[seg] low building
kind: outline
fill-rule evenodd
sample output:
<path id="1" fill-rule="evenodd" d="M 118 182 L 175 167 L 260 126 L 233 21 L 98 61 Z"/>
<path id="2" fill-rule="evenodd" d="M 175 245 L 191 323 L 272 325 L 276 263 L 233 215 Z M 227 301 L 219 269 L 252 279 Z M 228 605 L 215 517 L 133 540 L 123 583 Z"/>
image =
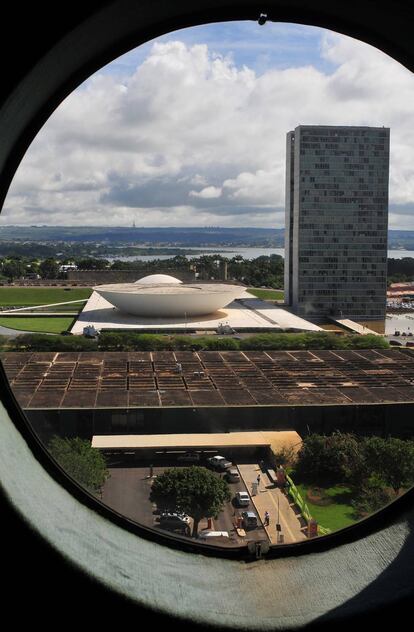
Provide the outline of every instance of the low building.
<path id="1" fill-rule="evenodd" d="M 205 433 L 219 433 L 253 431 L 294 430 L 302 436 L 310 432 L 328 433 L 337 429 L 365 434 L 413 436 L 414 376 L 414 350 L 382 350 L 230 352 L 199 351 L 120 352 L 2 353 L 1 359 L 15 396 L 40 437 L 46 440 L 55 433 L 65 436 L 81 436 L 91 439 L 94 435 Z"/>

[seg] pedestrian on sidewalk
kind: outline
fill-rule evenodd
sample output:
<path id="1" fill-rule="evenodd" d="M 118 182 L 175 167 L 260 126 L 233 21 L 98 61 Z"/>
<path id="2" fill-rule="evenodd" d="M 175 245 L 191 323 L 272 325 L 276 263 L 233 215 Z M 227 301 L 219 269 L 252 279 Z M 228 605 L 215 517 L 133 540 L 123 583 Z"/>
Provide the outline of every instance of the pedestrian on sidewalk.
<path id="1" fill-rule="evenodd" d="M 269 511 L 265 511 L 264 518 L 264 524 L 265 526 L 269 526 L 270 522 L 270 516 L 268 512 Z"/>
<path id="2" fill-rule="evenodd" d="M 261 478 L 260 472 L 257 477 L 257 483 L 259 486 Z"/>

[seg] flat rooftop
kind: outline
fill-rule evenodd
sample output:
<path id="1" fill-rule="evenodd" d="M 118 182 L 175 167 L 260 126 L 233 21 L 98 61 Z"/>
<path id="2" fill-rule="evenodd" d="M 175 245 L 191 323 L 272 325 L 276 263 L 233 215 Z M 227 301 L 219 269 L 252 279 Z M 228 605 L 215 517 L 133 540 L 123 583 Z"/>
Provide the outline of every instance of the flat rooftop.
<path id="1" fill-rule="evenodd" d="M 19 404 L 25 409 L 95 409 L 179 407 L 298 406 L 344 404 L 368 404 L 414 402 L 414 350 L 387 350 L 335 351 L 233 351 L 83 352 L 1 353 L 0 358 Z M 177 369 L 177 363 L 181 364 L 181 373 Z"/>
<path id="2" fill-rule="evenodd" d="M 92 447 L 103 449 L 138 449 L 142 448 L 163 449 L 175 448 L 182 449 L 208 448 L 213 447 L 217 448 L 258 447 L 270 447 L 275 451 L 283 447 L 292 447 L 298 449 L 302 443 L 301 437 L 294 431 L 259 431 L 251 432 L 209 433 L 140 435 L 95 435 L 92 439 Z"/>
<path id="3" fill-rule="evenodd" d="M 121 312 L 94 290 L 72 328 L 71 333 L 77 335 L 83 334 L 84 327 L 91 325 L 97 330 L 108 329 L 115 329 L 144 331 L 155 330 L 176 331 L 184 333 L 188 330 L 195 331 L 217 330 L 218 326 L 225 323 L 237 331 L 255 330 L 272 331 L 282 331 L 287 329 L 295 331 L 322 331 L 320 327 L 290 312 L 286 309 L 254 297 L 240 286 L 240 297 L 215 313 L 202 316 L 183 318 L 149 318 L 131 315 Z M 177 286 L 172 286 L 171 291 L 176 291 Z M 179 286 L 181 292 L 186 286 Z M 227 286 L 217 285 L 222 288 Z"/>

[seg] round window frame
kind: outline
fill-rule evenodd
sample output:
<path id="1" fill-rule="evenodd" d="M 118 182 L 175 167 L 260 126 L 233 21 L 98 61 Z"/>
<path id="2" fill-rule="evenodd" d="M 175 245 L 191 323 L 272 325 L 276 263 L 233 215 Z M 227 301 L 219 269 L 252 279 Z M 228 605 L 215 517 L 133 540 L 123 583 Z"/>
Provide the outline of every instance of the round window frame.
<path id="1" fill-rule="evenodd" d="M 190 1 L 181 0 L 172 7 L 142 1 L 138 18 L 136 3 L 123 1 L 105 3 L 104 7 L 68 32 L 45 54 L 21 80 L 0 111 L 0 129 L 5 131 L 3 148 L 0 154 L 0 201 L 3 202 L 14 173 L 28 146 L 49 116 L 69 93 L 96 70 L 133 47 L 162 33 L 197 24 L 235 19 L 257 19 L 260 13 L 267 13 L 268 17 L 280 21 L 310 24 L 338 31 L 365 41 L 381 49 L 411 70 L 413 65 L 413 57 L 401 48 L 396 41 L 382 39 L 378 33 L 363 26 L 344 8 L 342 17 L 326 10 L 324 1 L 314 2 L 311 11 L 305 2 L 297 1 L 293 7 L 283 2 L 268 2 L 263 6 L 254 2 L 210 1 L 199 1 L 196 12 Z M 0 386 L 0 396 L 8 416 L 36 459 L 45 471 L 78 501 L 103 517 L 126 529 L 151 540 L 153 533 L 142 532 L 141 527 L 118 515 L 88 494 L 65 474 L 50 457 L 30 428 L 9 387 L 2 370 Z M 325 551 L 347 543 L 351 543 L 381 531 L 412 510 L 413 489 L 392 504 L 356 525 L 327 536 L 300 545 L 277 547 L 277 556 L 308 554 Z M 93 51 L 84 43 L 88 33 L 96 34 L 101 29 L 105 43 L 99 42 Z M 76 41 L 80 42 L 84 56 L 82 60 L 73 54 Z M 198 543 L 195 547 L 182 543 L 183 550 L 200 552 Z M 145 16 L 147 21 L 137 36 L 136 19 L 143 25 Z M 205 550 L 221 556 L 222 550 L 214 552 L 214 548 L 201 546 Z M 176 548 L 178 540 L 171 538 L 171 546 Z M 66 59 L 67 66 L 60 64 L 55 63 Z M 161 544 L 167 543 L 163 535 Z"/>

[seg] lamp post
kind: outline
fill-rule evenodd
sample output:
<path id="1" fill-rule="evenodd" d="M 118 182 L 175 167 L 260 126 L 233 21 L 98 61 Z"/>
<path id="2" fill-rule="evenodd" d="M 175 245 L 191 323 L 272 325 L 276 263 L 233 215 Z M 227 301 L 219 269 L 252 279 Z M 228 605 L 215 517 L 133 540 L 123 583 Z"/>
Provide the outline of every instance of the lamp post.
<path id="1" fill-rule="evenodd" d="M 277 524 L 280 524 L 279 519 L 279 515 L 280 513 L 279 508 L 280 510 L 279 505 L 279 500 L 280 502 L 279 493 L 278 496 L 278 513 Z"/>
<path id="2" fill-rule="evenodd" d="M 277 493 L 278 498 L 278 502 L 277 521 L 276 527 L 277 539 L 277 543 L 283 543 L 284 536 L 281 532 L 281 526 L 279 521 L 280 517 L 280 508 L 279 503 L 280 497 L 279 499 L 280 490 L 278 490 L 278 495 Z"/>

